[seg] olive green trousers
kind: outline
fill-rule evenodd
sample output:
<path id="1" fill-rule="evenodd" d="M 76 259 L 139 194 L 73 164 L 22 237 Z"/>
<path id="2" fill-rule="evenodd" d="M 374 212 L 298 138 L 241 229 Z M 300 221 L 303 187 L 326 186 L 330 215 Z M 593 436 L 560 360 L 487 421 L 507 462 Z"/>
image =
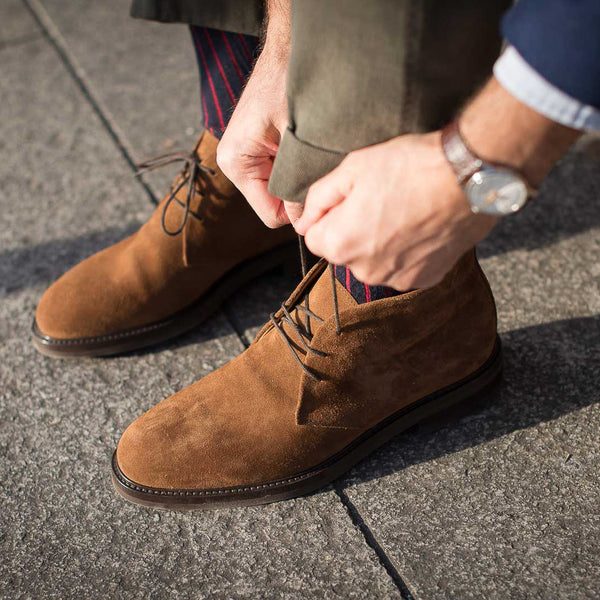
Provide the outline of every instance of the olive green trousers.
<path id="1" fill-rule="evenodd" d="M 437 0 L 293 0 L 292 46 L 287 86 L 289 113 L 289 126 L 283 137 L 275 160 L 269 188 L 279 198 L 302 202 L 311 184 L 337 166 L 348 152 L 403 134 L 435 130 L 451 120 L 465 102 L 489 77 L 501 46 L 499 18 L 511 4 L 511 0 L 454 0 L 448 3 Z M 237 0 L 133 0 L 132 16 L 165 21 L 179 21 L 243 33 L 257 33 L 260 27 L 262 2 Z"/>

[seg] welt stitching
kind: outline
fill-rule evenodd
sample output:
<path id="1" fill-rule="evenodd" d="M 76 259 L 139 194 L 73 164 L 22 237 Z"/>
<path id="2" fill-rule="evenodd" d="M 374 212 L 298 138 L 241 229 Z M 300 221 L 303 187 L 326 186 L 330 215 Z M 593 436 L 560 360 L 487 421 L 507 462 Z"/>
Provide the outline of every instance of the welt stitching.
<path id="1" fill-rule="evenodd" d="M 155 495 L 178 496 L 182 497 L 189 496 L 229 495 L 244 492 L 253 491 L 283 486 L 309 477 L 312 473 L 307 474 L 286 479 L 280 481 L 235 488 L 224 488 L 212 490 L 170 490 L 149 488 L 131 483 L 125 480 L 120 473 L 115 473 L 121 483 L 131 489 L 138 491 Z"/>
<path id="2" fill-rule="evenodd" d="M 68 340 L 64 340 L 49 338 L 42 338 L 46 344 L 58 346 L 64 345 L 66 346 L 71 345 L 88 344 L 88 343 L 105 341 L 123 338 L 154 330 L 163 327 L 167 322 L 162 322 L 157 324 L 141 327 L 130 331 L 111 334 L 106 334 L 101 336 L 97 336 Z"/>

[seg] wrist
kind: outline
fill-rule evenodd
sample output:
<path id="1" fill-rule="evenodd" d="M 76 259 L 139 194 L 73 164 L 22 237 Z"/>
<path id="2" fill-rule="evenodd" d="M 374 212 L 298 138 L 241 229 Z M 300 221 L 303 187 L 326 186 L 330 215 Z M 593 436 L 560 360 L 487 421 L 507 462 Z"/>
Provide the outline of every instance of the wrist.
<path id="1" fill-rule="evenodd" d="M 429 154 L 430 158 L 427 162 L 433 169 L 428 179 L 440 187 L 435 195 L 437 204 L 436 211 L 446 219 L 448 223 L 461 224 L 460 227 L 466 227 L 486 233 L 472 243 L 477 242 L 489 232 L 501 217 L 486 214 L 473 212 L 470 202 L 462 186 L 458 183 L 455 171 L 449 163 L 442 147 L 441 132 L 437 131 L 425 135 L 425 139 L 430 150 Z"/>
<path id="2" fill-rule="evenodd" d="M 507 92 L 493 77 L 482 91 L 471 103 L 460 117 L 460 131 L 469 147 L 485 162 L 500 164 L 513 168 L 524 175 L 531 186 L 537 187 L 550 171 L 556 162 L 579 136 L 580 132 L 561 125 L 536 112 Z"/>

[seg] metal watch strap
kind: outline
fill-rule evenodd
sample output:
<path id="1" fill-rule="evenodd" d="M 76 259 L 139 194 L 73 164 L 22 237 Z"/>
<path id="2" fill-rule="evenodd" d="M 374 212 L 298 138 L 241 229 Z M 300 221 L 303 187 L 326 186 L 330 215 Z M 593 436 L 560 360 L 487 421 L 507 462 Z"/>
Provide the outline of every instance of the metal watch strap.
<path id="1" fill-rule="evenodd" d="M 469 149 L 461 135 L 459 129 L 458 120 L 454 120 L 442 130 L 441 139 L 442 148 L 456 175 L 458 182 L 462 187 L 470 177 L 482 168 L 483 162 Z"/>
<path id="2" fill-rule="evenodd" d="M 458 119 L 455 119 L 442 130 L 441 139 L 441 143 L 444 154 L 451 165 L 456 175 L 459 185 L 464 186 L 467 181 L 476 173 L 482 169 L 485 165 L 484 161 L 477 156 L 468 146 L 460 132 Z M 510 170 L 521 179 L 526 186 L 530 197 L 537 195 L 537 189 L 531 185 L 523 173 L 511 166 L 496 163 L 492 166 Z"/>

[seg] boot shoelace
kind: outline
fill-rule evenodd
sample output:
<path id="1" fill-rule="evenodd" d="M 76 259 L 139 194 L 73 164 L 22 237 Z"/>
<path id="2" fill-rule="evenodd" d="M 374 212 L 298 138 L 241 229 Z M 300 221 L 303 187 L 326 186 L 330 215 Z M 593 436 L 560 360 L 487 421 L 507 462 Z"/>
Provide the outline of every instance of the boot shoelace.
<path id="1" fill-rule="evenodd" d="M 171 191 L 162 211 L 161 224 L 163 232 L 170 236 L 176 236 L 182 232 L 190 214 L 201 221 L 201 217 L 190 209 L 196 194 L 203 196 L 202 192 L 197 191 L 196 184 L 201 172 L 215 176 L 215 171 L 203 164 L 195 151 L 188 153 L 176 151 L 149 159 L 137 165 L 136 177 L 140 175 L 176 162 L 183 162 L 184 164 L 177 183 L 172 186 Z M 179 227 L 171 232 L 166 226 L 166 216 L 169 206 L 174 201 L 184 208 L 184 213 Z M 188 183 L 185 203 L 181 202 L 175 195 Z"/>
<path id="2" fill-rule="evenodd" d="M 315 381 L 322 381 L 321 377 L 304 364 L 297 351 L 294 342 L 284 328 L 282 324 L 286 323 L 296 335 L 306 353 L 324 357 L 328 355 L 324 352 L 311 347 L 311 343 L 314 337 L 311 330 L 310 318 L 322 324 L 325 320 L 310 310 L 308 292 L 304 295 L 304 304 L 298 304 L 287 309 L 284 301 L 280 307 L 281 315 L 277 316 L 274 312 L 270 316 L 271 322 L 280 335 L 296 361 L 304 372 Z M 328 267 L 330 273 L 334 314 L 337 335 L 341 335 L 341 331 L 334 265 L 330 263 Z M 302 237 L 298 235 L 303 279 L 307 274 L 307 258 L 306 249 Z M 302 324 L 294 320 L 290 311 L 294 309 L 304 314 L 306 318 L 306 322 Z"/>
<path id="3" fill-rule="evenodd" d="M 161 220 L 162 229 L 167 235 L 175 236 L 182 232 L 190 214 L 201 220 L 200 216 L 191 211 L 191 204 L 196 194 L 196 181 L 201 171 L 214 176 L 215 171 L 202 164 L 196 153 L 173 152 L 150 159 L 139 164 L 136 176 L 176 162 L 185 162 L 178 182 L 172 189 L 163 209 Z M 281 304 L 281 314 L 278 318 L 273 312 L 270 316 L 270 320 L 291 352 L 295 360 L 306 374 L 316 381 L 320 381 L 321 377 L 306 366 L 298 354 L 291 339 L 283 326 L 284 322 L 288 324 L 296 334 L 301 344 L 307 353 L 325 357 L 327 354 L 311 347 L 313 336 L 310 323 L 310 318 L 322 324 L 325 320 L 310 310 L 308 293 L 306 293 L 303 304 L 299 304 L 290 309 L 302 312 L 306 317 L 306 322 L 301 325 L 293 319 L 289 309 L 285 306 L 285 302 Z M 180 226 L 174 231 L 169 231 L 165 222 L 167 210 L 173 200 L 184 208 L 184 213 Z M 328 267 L 330 273 L 336 332 L 339 336 L 341 331 L 334 265 L 330 263 Z M 298 235 L 302 272 L 302 278 L 307 275 L 307 251 L 302 237 Z M 188 188 L 185 204 L 177 199 L 176 195 L 187 182 Z"/>

